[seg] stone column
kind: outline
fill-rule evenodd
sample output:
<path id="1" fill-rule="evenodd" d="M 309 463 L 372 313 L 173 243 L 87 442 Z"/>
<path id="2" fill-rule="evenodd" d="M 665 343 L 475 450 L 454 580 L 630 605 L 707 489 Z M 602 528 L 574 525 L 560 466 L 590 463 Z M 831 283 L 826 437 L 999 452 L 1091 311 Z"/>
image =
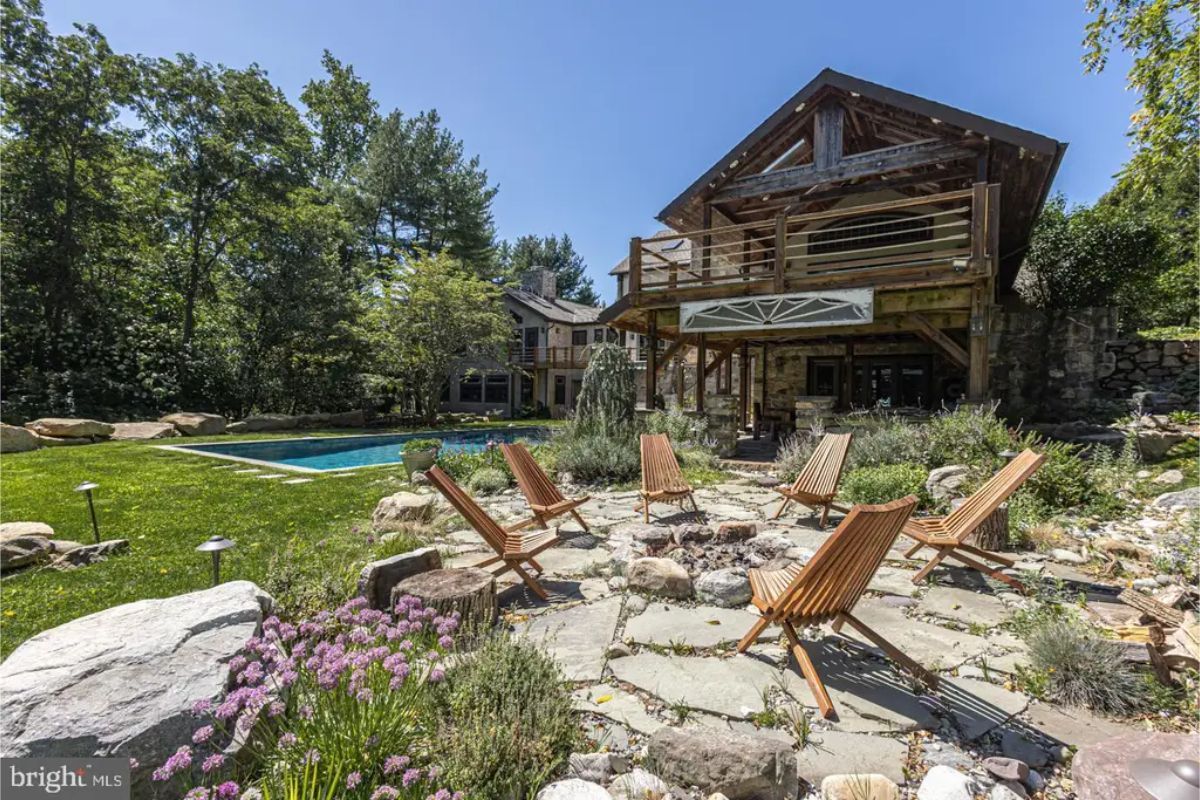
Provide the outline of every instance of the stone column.
<path id="1" fill-rule="evenodd" d="M 705 400 L 705 410 L 709 425 L 708 433 L 716 442 L 716 452 L 719 457 L 730 458 L 735 455 L 738 435 L 738 397 L 734 395 L 710 395 Z"/>
<path id="2" fill-rule="evenodd" d="M 838 398 L 831 396 L 801 396 L 795 400 L 795 424 L 797 432 L 806 433 L 816 424 L 820 425 L 822 430 L 828 429 L 832 423 L 835 416 L 834 409 Z"/>

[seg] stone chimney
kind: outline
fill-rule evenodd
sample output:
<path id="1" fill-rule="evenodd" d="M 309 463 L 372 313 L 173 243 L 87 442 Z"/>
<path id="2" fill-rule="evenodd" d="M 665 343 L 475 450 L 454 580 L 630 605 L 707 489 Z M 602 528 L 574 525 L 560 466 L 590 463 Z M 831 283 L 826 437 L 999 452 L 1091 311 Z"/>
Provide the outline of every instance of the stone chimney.
<path id="1" fill-rule="evenodd" d="M 522 278 L 522 289 L 548 300 L 555 300 L 557 295 L 556 276 L 555 271 L 542 267 L 531 267 Z"/>

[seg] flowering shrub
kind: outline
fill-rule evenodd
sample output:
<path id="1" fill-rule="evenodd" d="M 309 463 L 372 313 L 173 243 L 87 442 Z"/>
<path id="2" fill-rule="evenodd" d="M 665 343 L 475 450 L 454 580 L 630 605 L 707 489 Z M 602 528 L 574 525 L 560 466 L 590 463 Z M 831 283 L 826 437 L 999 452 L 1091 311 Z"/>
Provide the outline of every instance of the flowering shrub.
<path id="1" fill-rule="evenodd" d="M 437 786 L 440 769 L 430 756 L 436 729 L 436 712 L 428 686 L 444 680 L 443 657 L 452 646 L 459 620 L 422 607 L 418 599 L 406 596 L 397 603 L 393 614 L 369 609 L 361 597 L 293 626 L 274 617 L 264 621 L 262 637 L 252 638 L 230 665 L 235 686 L 218 705 L 203 701 L 193 709 L 203 724 L 194 731 L 191 743 L 182 746 L 152 774 L 156 782 L 199 782 L 184 795 L 185 800 L 225 800 L 242 794 L 237 778 L 261 788 L 266 799 L 276 792 L 290 799 L 332 796 L 357 800 L 446 799 L 462 797 Z M 251 757 L 249 766 L 235 764 L 222 748 L 233 740 Z"/>

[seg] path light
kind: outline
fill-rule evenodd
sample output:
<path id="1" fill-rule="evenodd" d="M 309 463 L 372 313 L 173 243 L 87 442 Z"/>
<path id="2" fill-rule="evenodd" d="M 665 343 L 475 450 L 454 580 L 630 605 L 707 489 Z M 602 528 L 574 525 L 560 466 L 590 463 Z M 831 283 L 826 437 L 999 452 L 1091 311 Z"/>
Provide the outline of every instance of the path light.
<path id="1" fill-rule="evenodd" d="M 195 549 L 199 552 L 211 552 L 212 556 L 213 580 L 212 586 L 216 587 L 220 581 L 220 559 L 222 551 L 235 547 L 235 542 L 224 538 L 219 535 L 214 535 Z"/>
<path id="2" fill-rule="evenodd" d="M 98 487 L 97 483 L 86 481 L 73 488 L 77 492 L 84 492 L 86 495 L 92 525 L 94 534 L 95 543 L 99 544 L 100 540 L 97 517 L 94 506 L 92 491 Z"/>
<path id="3" fill-rule="evenodd" d="M 1142 758 L 1132 762 L 1129 767 L 1129 772 L 1137 783 L 1157 800 L 1194 800 L 1200 790 L 1200 763 L 1188 759 L 1172 761 L 1153 758 Z"/>

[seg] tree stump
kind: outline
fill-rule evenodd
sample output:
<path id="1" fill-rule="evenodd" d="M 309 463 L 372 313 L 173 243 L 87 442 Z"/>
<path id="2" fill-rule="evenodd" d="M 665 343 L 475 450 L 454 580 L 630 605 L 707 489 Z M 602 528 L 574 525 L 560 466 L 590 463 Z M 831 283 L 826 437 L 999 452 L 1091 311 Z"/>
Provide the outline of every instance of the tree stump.
<path id="1" fill-rule="evenodd" d="M 495 623 L 498 616 L 498 603 L 494 576 L 484 570 L 476 568 L 461 568 L 457 569 L 437 569 L 415 575 L 400 581 L 392 590 L 392 607 L 402 596 L 409 595 L 419 598 L 425 607 L 435 609 L 444 616 L 456 611 L 460 614 L 459 637 L 471 638 L 476 634 L 490 629 Z"/>
<path id="2" fill-rule="evenodd" d="M 1002 504 L 990 515 L 966 538 L 966 542 L 984 550 L 995 551 L 1007 549 L 1009 538 L 1009 516 L 1007 504 Z M 963 497 L 952 501 L 952 507 L 957 508 L 964 501 Z"/>

